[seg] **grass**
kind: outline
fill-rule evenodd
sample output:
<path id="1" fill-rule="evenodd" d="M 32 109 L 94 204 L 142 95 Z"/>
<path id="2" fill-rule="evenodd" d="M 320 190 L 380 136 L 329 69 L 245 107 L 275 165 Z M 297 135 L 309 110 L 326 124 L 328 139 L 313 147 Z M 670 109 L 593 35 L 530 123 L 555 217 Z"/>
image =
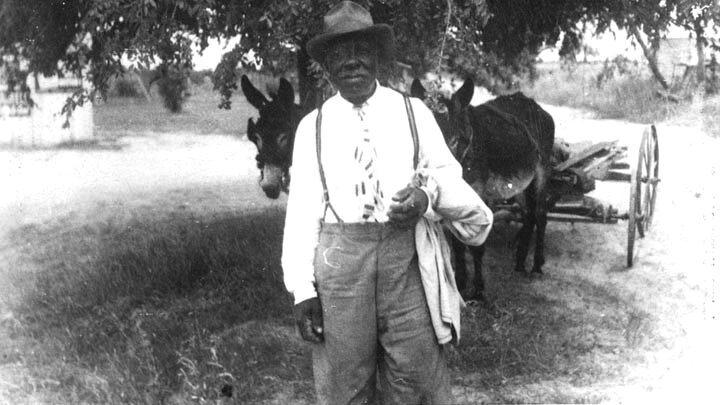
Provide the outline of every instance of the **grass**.
<path id="1" fill-rule="evenodd" d="M 594 112 L 598 118 L 621 119 L 645 124 L 664 121 L 681 111 L 680 105 L 657 96 L 656 91 L 659 86 L 640 68 L 636 67 L 626 73 L 598 83 L 597 77 L 603 70 L 602 65 L 586 64 L 579 64 L 563 68 L 560 64 L 540 67 L 540 78 L 533 83 L 528 83 L 524 91 L 541 102 L 561 106 L 568 106 L 585 109 Z"/>
<path id="2" fill-rule="evenodd" d="M 0 255 L 0 403 L 126 403 L 130 404 L 243 403 L 312 403 L 314 399 L 309 347 L 298 338 L 291 316 L 291 299 L 284 289 L 279 261 L 284 209 L 259 203 L 253 208 L 227 204 L 234 189 L 225 184 L 203 188 L 194 186 L 172 193 L 157 192 L 140 203 L 129 196 L 111 203 L 99 202 L 87 209 L 7 231 Z M 662 311 L 656 311 L 655 299 L 675 289 L 670 280 L 659 278 L 655 267 L 638 265 L 632 272 L 619 272 L 613 263 L 623 263 L 624 232 L 609 232 L 601 225 L 548 227 L 546 275 L 541 278 L 522 277 L 510 271 L 514 226 L 499 223 L 488 242 L 485 264 L 488 303 L 464 310 L 462 343 L 447 350 L 457 395 L 463 403 L 592 403 L 611 401 L 614 388 L 636 384 L 629 371 L 646 363 L 650 352 L 672 346 L 674 337 L 683 333 L 679 318 L 661 324 Z M 217 110 L 208 88 L 191 98 L 184 113 L 175 116 L 164 111 L 159 100 L 112 99 L 96 108 L 95 123 L 100 135 L 120 141 L 126 136 L 150 136 L 154 133 L 234 134 L 244 132 L 245 121 L 254 111 L 237 98 L 232 111 Z M 582 104 L 584 85 L 556 77 L 537 82 L 535 90 L 549 99 L 586 106 L 602 104 Z M 195 200 L 199 204 L 179 209 L 178 200 Z M 92 150 L 95 145 L 73 145 L 72 150 Z M 629 86 L 621 80 L 604 88 Z M 610 104 L 611 96 L 593 100 Z"/>
<path id="3" fill-rule="evenodd" d="M 710 134 L 716 138 L 720 138 L 720 122 L 717 118 L 720 114 L 720 96 L 715 96 L 704 101 L 701 110 L 701 114 L 703 126 L 706 132 Z"/>
<path id="4" fill-rule="evenodd" d="M 233 104 L 230 110 L 218 109 L 219 95 L 213 91 L 211 84 L 203 84 L 191 87 L 191 95 L 187 100 L 182 111 L 178 114 L 171 113 L 164 108 L 160 96 L 154 91 L 150 92 L 151 97 L 149 101 L 141 98 L 111 98 L 96 105 L 94 115 L 96 135 L 107 137 L 143 134 L 148 132 L 165 133 L 172 133 L 242 135 L 246 132 L 247 119 L 256 115 L 256 110 L 244 101 L 244 96 L 239 92 L 232 98 Z"/>
<path id="5" fill-rule="evenodd" d="M 123 206 L 99 207 L 69 230 L 67 220 L 78 223 L 78 218 L 61 218 L 50 223 L 23 227 L 11 233 L 16 267 L 1 276 L 21 292 L 12 311 L 16 324 L 4 338 L 14 343 L 2 350 L 4 362 L 18 360 L 30 366 L 30 377 L 19 389 L 26 390 L 30 384 L 46 394 L 48 402 L 97 403 L 172 403 L 216 401 L 232 388 L 235 403 L 313 402 L 309 347 L 299 340 L 290 317 L 291 302 L 282 285 L 279 258 L 283 210 L 275 208 L 244 212 L 182 212 L 161 208 L 168 197 L 158 195 L 158 202 L 144 207 Z M 490 305 L 466 309 L 462 345 L 449 351 L 456 384 L 483 392 L 498 402 L 596 402 L 607 399 L 604 393 L 585 389 L 599 379 L 621 376 L 627 366 L 625 358 L 639 356 L 652 329 L 629 331 L 633 324 L 653 323 L 629 289 L 580 274 L 565 259 L 540 284 L 503 270 L 505 244 L 512 239 L 514 227 L 500 227 L 490 240 L 487 262 Z M 556 391 L 542 391 L 548 381 L 565 384 Z M 563 240 L 561 229 L 549 233 L 548 240 Z M 6 394 L 11 399 L 22 392 L 9 390 Z"/>
<path id="6" fill-rule="evenodd" d="M 682 86 L 679 82 L 679 78 L 669 78 L 672 92 L 680 98 L 674 102 L 659 95 L 659 86 L 647 71 L 647 67 L 635 66 L 622 74 L 618 74 L 598 85 L 598 76 L 604 69 L 602 64 L 579 64 L 568 67 L 555 64 L 547 64 L 540 67 L 540 78 L 534 82 L 525 84 L 523 91 L 541 102 L 553 105 L 581 108 L 593 112 L 600 119 L 620 119 L 645 124 L 683 120 L 680 124 L 684 125 L 700 123 L 705 132 L 714 137 L 720 137 L 720 125 L 716 118 L 720 112 L 720 95 L 705 95 Z"/>
<path id="7" fill-rule="evenodd" d="M 108 211 L 104 207 L 91 215 L 93 219 L 69 230 L 63 218 L 53 223 L 22 227 L 9 235 L 13 245 L 19 247 L 13 255 L 18 265 L 1 275 L 16 288 L 16 304 L 11 312 L 17 324 L 9 339 L 23 335 L 42 348 L 23 356 L 24 362 L 45 365 L 32 370 L 31 381 L 59 382 L 52 390 L 55 399 L 62 402 L 111 403 L 161 403 L 180 391 L 185 398 L 215 400 L 225 385 L 233 386 L 238 400 L 255 401 L 261 393 L 282 391 L 287 381 L 298 381 L 297 392 L 309 392 L 307 350 L 295 335 L 289 318 L 290 298 L 282 286 L 279 255 L 283 215 L 276 208 L 254 212 L 222 212 L 211 215 L 201 212 L 176 212 L 119 205 Z M 5 362 L 14 357 L 7 347 L 2 356 Z"/>

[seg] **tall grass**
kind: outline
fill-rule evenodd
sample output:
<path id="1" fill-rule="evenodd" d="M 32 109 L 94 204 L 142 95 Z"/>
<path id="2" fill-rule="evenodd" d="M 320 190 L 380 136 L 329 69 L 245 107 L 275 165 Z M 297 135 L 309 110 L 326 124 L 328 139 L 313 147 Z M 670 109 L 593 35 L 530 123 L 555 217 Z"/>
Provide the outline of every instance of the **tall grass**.
<path id="1" fill-rule="evenodd" d="M 707 134 L 720 138 L 720 120 L 715 119 L 720 113 L 720 94 L 703 94 L 702 89 L 695 89 L 686 83 L 679 77 L 669 77 L 672 97 L 667 97 L 668 92 L 662 91 L 660 86 L 649 74 L 646 67 L 639 64 L 619 69 L 610 62 L 604 64 L 577 64 L 573 65 L 547 64 L 539 66 L 539 77 L 534 82 L 525 82 L 522 89 L 525 93 L 539 101 L 553 105 L 584 109 L 593 113 L 599 118 L 620 119 L 644 124 L 664 122 L 675 123 L 682 125 L 700 125 Z M 612 74 L 607 75 L 608 69 Z"/>
<path id="2" fill-rule="evenodd" d="M 554 105 L 586 109 L 595 113 L 599 118 L 622 119 L 640 123 L 652 123 L 666 120 L 681 111 L 680 105 L 658 96 L 657 90 L 659 86 L 638 68 L 613 77 L 607 80 L 597 80 L 603 69 L 602 65 L 579 64 L 574 66 L 552 65 L 544 66 L 538 79 L 532 83 L 528 83 L 523 90 L 538 101 Z"/>
<path id="3" fill-rule="evenodd" d="M 244 101 L 244 96 L 239 92 L 234 96 L 232 108 L 228 110 L 218 108 L 219 95 L 212 90 L 212 85 L 208 83 L 191 86 L 189 98 L 184 102 L 183 112 L 173 114 L 163 107 L 163 100 L 154 90 L 150 92 L 150 101 L 139 98 L 110 98 L 105 102 L 100 102 L 94 107 L 95 133 L 97 137 L 113 137 L 129 135 L 140 135 L 152 132 L 161 133 L 212 134 L 235 135 L 240 136 L 245 134 L 248 118 L 258 115 L 256 110 Z"/>
<path id="4" fill-rule="evenodd" d="M 715 95 L 714 97 L 710 97 L 704 100 L 701 110 L 701 116 L 703 127 L 707 133 L 716 138 L 720 138 L 720 119 L 717 118 L 720 117 L 720 95 Z"/>

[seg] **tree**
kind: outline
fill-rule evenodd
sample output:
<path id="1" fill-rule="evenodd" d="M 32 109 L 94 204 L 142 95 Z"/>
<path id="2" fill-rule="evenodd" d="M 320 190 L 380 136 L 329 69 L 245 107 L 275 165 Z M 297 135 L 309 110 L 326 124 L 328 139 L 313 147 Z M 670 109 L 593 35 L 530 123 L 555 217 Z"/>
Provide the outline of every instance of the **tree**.
<path id="1" fill-rule="evenodd" d="M 711 43 L 716 50 L 718 47 L 717 41 L 718 31 L 720 28 L 720 5 L 718 0 L 709 0 L 689 1 L 679 1 L 675 8 L 676 16 L 675 23 L 689 31 L 695 34 L 697 60 L 696 74 L 697 82 L 700 86 L 706 81 L 705 68 L 705 49 Z M 715 37 L 709 37 L 710 30 L 714 31 Z"/>
<path id="2" fill-rule="evenodd" d="M 123 72 L 122 59 L 129 58 L 136 67 L 147 67 L 159 59 L 161 64 L 185 67 L 191 66 L 189 47 L 193 44 L 204 50 L 210 39 L 240 37 L 240 43 L 225 55 L 215 74 L 215 86 L 222 96 L 222 106 L 229 107 L 229 99 L 236 86 L 235 67 L 245 59 L 251 50 L 263 63 L 264 69 L 273 73 L 298 72 L 301 97 L 311 100 L 313 64 L 304 51 L 305 42 L 320 31 L 319 21 L 334 2 L 330 0 L 249 0 L 245 1 L 215 0 L 2 0 L 0 7 L 0 53 L 18 52 L 29 61 L 32 70 L 48 74 L 67 71 L 80 72 L 80 67 L 86 64 L 90 67 L 88 75 L 96 88 L 102 91 L 107 88 L 109 77 Z M 398 46 L 398 60 L 408 62 L 418 72 L 428 69 L 439 55 L 446 31 L 451 23 L 455 41 L 444 42 L 448 49 L 462 47 L 468 41 L 477 42 L 477 22 L 488 19 L 484 0 L 458 0 L 445 3 L 431 0 L 392 0 L 378 1 L 360 0 L 361 4 L 369 8 L 376 22 L 390 23 L 396 27 Z"/>
<path id="3" fill-rule="evenodd" d="M 228 35 L 239 35 L 241 39 L 237 46 L 227 54 L 216 70 L 214 83 L 223 98 L 223 106 L 228 107 L 230 96 L 236 88 L 235 66 L 242 61 L 248 51 L 253 50 L 256 57 L 264 61 L 265 69 L 273 73 L 281 73 L 293 70 L 297 72 L 301 99 L 306 106 L 313 107 L 317 102 L 315 87 L 319 79 L 317 64 L 312 62 L 304 49 L 305 43 L 320 32 L 322 17 L 335 1 L 323 0 L 297 0 L 279 1 L 275 0 L 258 7 L 244 7 L 234 9 L 227 14 L 227 24 L 222 30 Z M 397 41 L 396 60 L 411 67 L 415 75 L 420 75 L 447 62 L 448 55 L 459 52 L 469 43 L 477 43 L 479 38 L 478 24 L 488 19 L 484 0 L 461 0 L 441 2 L 434 0 L 395 0 L 377 1 L 361 0 L 360 3 L 369 9 L 376 23 L 387 23 L 394 27 Z M 392 65 L 383 72 L 383 80 L 396 74 Z M 452 27 L 452 33 L 446 33 Z"/>
<path id="4" fill-rule="evenodd" d="M 313 106 L 317 101 L 317 87 L 321 80 L 318 66 L 303 50 L 307 40 L 320 32 L 322 17 L 337 0 L 0 0 L 0 54 L 14 53 L 29 61 L 30 70 L 43 73 L 74 72 L 86 75 L 101 92 L 107 88 L 109 78 L 124 71 L 122 61 L 128 59 L 139 68 L 158 64 L 167 71 L 185 74 L 192 68 L 191 47 L 206 48 L 210 39 L 241 38 L 236 47 L 225 54 L 214 74 L 214 85 L 221 97 L 221 106 L 229 109 L 231 96 L 237 88 L 237 65 L 251 67 L 253 61 L 262 61 L 263 70 L 275 74 L 296 75 L 303 104 Z M 532 66 L 535 57 L 543 46 L 555 44 L 563 32 L 583 38 L 578 23 L 595 22 L 599 31 L 608 30 L 612 22 L 637 34 L 638 41 L 642 41 L 641 30 L 649 39 L 648 60 L 652 63 L 661 36 L 668 23 L 670 13 L 681 0 L 450 0 L 357 0 L 369 9 L 376 22 L 391 24 L 395 29 L 397 40 L 396 61 L 409 68 L 416 77 L 435 69 L 448 70 L 494 87 L 511 85 L 516 74 Z M 399 73 L 393 64 L 382 73 L 385 80 Z"/>

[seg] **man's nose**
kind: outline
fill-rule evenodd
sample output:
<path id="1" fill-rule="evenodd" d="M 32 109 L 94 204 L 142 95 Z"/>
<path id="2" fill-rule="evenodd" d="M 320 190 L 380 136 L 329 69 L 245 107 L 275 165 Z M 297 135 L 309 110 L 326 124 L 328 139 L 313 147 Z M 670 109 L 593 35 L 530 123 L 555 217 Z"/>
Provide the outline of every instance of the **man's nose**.
<path id="1" fill-rule="evenodd" d="M 361 64 L 360 60 L 356 57 L 352 56 L 350 57 L 349 57 L 344 61 L 343 66 L 345 68 L 355 68 L 362 65 Z"/>

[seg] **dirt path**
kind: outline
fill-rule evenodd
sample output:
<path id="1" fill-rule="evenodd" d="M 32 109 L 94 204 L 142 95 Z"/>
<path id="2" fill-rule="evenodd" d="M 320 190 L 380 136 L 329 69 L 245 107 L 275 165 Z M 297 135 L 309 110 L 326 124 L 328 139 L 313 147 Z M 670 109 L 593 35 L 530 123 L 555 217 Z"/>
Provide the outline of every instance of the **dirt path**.
<path id="1" fill-rule="evenodd" d="M 182 188 L 214 186 L 233 189 L 238 203 L 249 206 L 270 204 L 257 186 L 254 145 L 230 136 L 215 136 L 173 135 L 149 133 L 142 137 L 125 137 L 111 148 L 80 150 L 0 151 L 0 180 L 8 192 L 0 194 L 0 226 L 5 229 L 64 215 L 71 211 L 79 211 L 88 204 L 119 199 L 143 198 L 159 192 Z"/>
<path id="2" fill-rule="evenodd" d="M 718 320 L 720 308 L 717 302 L 718 237 L 720 228 L 719 207 L 719 189 L 717 185 L 719 141 L 704 134 L 698 123 L 697 127 L 662 124 L 657 126 L 660 149 L 660 177 L 659 194 L 653 226 L 650 237 L 639 241 L 639 258 L 635 268 L 638 272 L 649 269 L 661 280 L 673 285 L 663 290 L 672 292 L 665 296 L 658 296 L 658 291 L 640 283 L 633 286 L 640 298 L 646 302 L 651 313 L 667 324 L 680 325 L 673 347 L 657 352 L 648 365 L 635 371 L 634 377 L 647 383 L 617 390 L 617 401 L 626 403 L 635 401 L 663 403 L 705 401 L 712 397 L 714 369 L 720 357 L 716 342 L 720 331 Z M 644 126 L 613 120 L 593 120 L 587 115 L 571 109 L 549 106 L 549 110 L 558 124 L 557 135 L 571 142 L 590 139 L 594 141 L 619 139 L 621 144 L 627 145 L 629 160 L 633 166 L 637 160 L 637 151 Z M 599 185 L 594 195 L 626 210 L 628 202 L 628 186 L 623 184 L 620 188 L 614 185 Z M 623 232 L 626 228 L 624 222 L 621 228 Z"/>
<path id="3" fill-rule="evenodd" d="M 658 298 L 658 290 L 648 289 L 639 280 L 632 281 L 638 295 L 658 317 L 680 325 L 677 344 L 656 353 L 651 361 L 634 372 L 633 379 L 647 383 L 614 389 L 615 401 L 651 400 L 664 403 L 673 398 L 687 402 L 692 399 L 708 398 L 712 389 L 718 333 L 717 275 L 718 195 L 717 178 L 720 141 L 705 136 L 698 127 L 658 125 L 662 182 L 651 236 L 639 243 L 638 271 L 652 270 L 657 277 L 667 281 L 671 295 Z M 284 197 L 274 202 L 267 200 L 257 186 L 254 146 L 247 141 L 225 136 L 152 135 L 122 138 L 119 150 L 88 150 L 0 151 L 0 182 L 5 190 L 0 196 L 0 239 L 10 230 L 26 224 L 39 223 L 104 203 L 120 200 L 140 205 L 150 204 L 157 193 L 186 188 L 207 188 L 229 196 L 225 203 L 230 206 L 263 207 L 284 203 Z M 643 126 L 615 120 L 594 120 L 588 115 L 571 109 L 547 106 L 557 124 L 557 136 L 569 142 L 615 140 L 627 146 L 631 164 L 635 162 Z M 600 185 L 594 195 L 624 210 L 628 203 L 628 186 Z M 622 223 L 606 232 L 625 232 L 626 226 Z M 592 249 L 592 244 L 580 241 L 581 249 Z M 178 194 L 178 207 L 188 203 Z"/>

